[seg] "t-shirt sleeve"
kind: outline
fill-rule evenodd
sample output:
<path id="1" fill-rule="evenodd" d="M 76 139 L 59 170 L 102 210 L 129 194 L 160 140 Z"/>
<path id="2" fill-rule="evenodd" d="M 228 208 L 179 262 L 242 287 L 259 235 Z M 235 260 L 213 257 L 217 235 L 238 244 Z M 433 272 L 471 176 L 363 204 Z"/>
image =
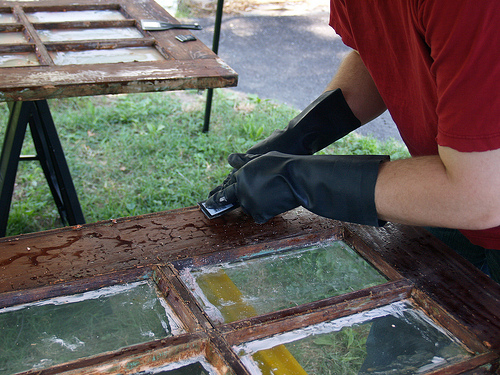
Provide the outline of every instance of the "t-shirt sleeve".
<path id="1" fill-rule="evenodd" d="M 450 147 L 462 152 L 483 151 L 500 148 L 500 62 L 498 50 L 500 43 L 500 1 L 496 0 L 459 0 L 455 1 L 429 0 L 423 2 L 420 15 L 425 37 L 433 60 L 431 70 L 436 79 L 437 91 L 437 100 L 438 130 L 437 141 L 439 145 Z"/>
<path id="2" fill-rule="evenodd" d="M 350 23 L 345 3 L 343 0 L 330 0 L 330 17 L 329 24 L 342 39 L 343 43 L 348 46 L 354 49 L 357 49 L 352 36 L 351 24 Z"/>

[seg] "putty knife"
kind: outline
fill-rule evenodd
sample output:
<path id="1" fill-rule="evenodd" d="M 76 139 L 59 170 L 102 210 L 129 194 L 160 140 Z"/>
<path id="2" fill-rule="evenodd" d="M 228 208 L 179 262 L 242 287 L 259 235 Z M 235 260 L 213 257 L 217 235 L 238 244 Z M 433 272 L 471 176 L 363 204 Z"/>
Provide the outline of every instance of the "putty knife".
<path id="1" fill-rule="evenodd" d="M 141 20 L 141 26 L 143 30 L 152 31 L 162 31 L 172 29 L 186 29 L 201 30 L 202 28 L 198 23 L 190 24 L 177 24 L 154 20 Z"/>
<path id="2" fill-rule="evenodd" d="M 201 210 L 205 215 L 207 218 L 211 219 L 216 218 L 225 214 L 234 209 L 239 207 L 239 205 L 231 204 L 215 209 L 211 209 L 207 207 L 206 206 L 205 201 L 203 201 L 198 203 L 199 206 Z"/>

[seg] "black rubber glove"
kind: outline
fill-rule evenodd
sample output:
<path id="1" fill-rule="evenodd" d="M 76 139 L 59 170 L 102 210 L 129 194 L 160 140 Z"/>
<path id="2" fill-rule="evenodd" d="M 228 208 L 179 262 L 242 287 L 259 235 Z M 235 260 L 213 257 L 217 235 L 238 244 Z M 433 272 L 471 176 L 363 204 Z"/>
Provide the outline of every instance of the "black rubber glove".
<path id="1" fill-rule="evenodd" d="M 219 191 L 210 197 L 205 203 L 207 207 L 215 209 L 228 204 L 238 204 L 259 223 L 264 223 L 276 215 L 301 206 L 318 215 L 338 220 L 376 226 L 385 224 L 378 219 L 374 199 L 374 192 L 380 163 L 389 160 L 389 156 L 349 156 L 327 155 L 302 156 L 285 154 L 277 152 L 270 152 L 264 155 L 232 154 L 229 158 L 230 164 L 241 168 L 231 175 Z"/>
<path id="2" fill-rule="evenodd" d="M 284 153 L 296 155 L 311 155 L 322 149 L 361 126 L 360 122 L 354 115 L 346 102 L 341 90 L 339 89 L 332 91 L 327 91 L 320 96 L 297 116 L 289 122 L 288 126 L 283 130 L 277 130 L 269 137 L 250 148 L 246 153 L 249 154 L 264 154 L 271 151 L 278 151 Z"/>
<path id="3" fill-rule="evenodd" d="M 272 151 L 278 151 L 284 153 L 296 155 L 311 155 L 322 149 L 361 126 L 360 122 L 354 115 L 346 102 L 341 90 L 337 90 L 325 92 L 321 95 L 297 116 L 289 122 L 288 126 L 283 130 L 276 130 L 269 137 L 258 143 L 249 149 L 245 154 L 255 154 L 260 155 Z M 236 168 L 229 174 L 223 184 L 213 189 L 209 195 L 212 195 L 222 188 L 236 171 L 240 167 L 232 166 Z"/>

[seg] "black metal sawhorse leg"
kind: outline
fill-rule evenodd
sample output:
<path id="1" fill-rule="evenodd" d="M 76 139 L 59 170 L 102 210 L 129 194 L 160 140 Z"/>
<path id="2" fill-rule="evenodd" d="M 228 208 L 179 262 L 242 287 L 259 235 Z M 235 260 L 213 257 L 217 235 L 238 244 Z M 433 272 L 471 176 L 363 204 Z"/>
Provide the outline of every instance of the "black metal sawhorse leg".
<path id="1" fill-rule="evenodd" d="M 58 135 L 46 99 L 37 101 L 22 101 L 10 103 L 10 115 L 0 158 L 0 237 L 5 236 L 19 160 L 39 160 L 63 223 L 71 225 L 83 224 L 85 221 Z M 30 128 L 37 155 L 33 157 L 25 157 L 21 156 L 22 145 L 25 137 L 28 123 Z"/>
<path id="2" fill-rule="evenodd" d="M 224 0 L 218 0 L 217 4 L 214 31 L 213 39 L 212 44 L 212 51 L 216 54 L 218 54 L 218 50 L 220 37 L 220 33 L 223 13 Z M 207 89 L 207 95 L 205 111 L 204 123 L 202 131 L 207 133 L 209 130 L 209 126 L 211 114 L 212 101 L 213 95 L 213 89 Z"/>

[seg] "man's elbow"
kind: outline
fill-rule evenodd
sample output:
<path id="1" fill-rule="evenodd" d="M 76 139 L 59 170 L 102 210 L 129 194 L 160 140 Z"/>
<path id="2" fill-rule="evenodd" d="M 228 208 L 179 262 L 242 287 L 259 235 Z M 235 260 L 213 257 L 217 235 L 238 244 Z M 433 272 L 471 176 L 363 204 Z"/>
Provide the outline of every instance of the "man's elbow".
<path id="1" fill-rule="evenodd" d="M 470 228 L 469 229 L 479 230 L 483 230 L 492 228 L 500 226 L 500 202 L 497 204 L 490 204 L 482 209 L 475 212 L 475 214 L 471 214 L 468 219 Z"/>

